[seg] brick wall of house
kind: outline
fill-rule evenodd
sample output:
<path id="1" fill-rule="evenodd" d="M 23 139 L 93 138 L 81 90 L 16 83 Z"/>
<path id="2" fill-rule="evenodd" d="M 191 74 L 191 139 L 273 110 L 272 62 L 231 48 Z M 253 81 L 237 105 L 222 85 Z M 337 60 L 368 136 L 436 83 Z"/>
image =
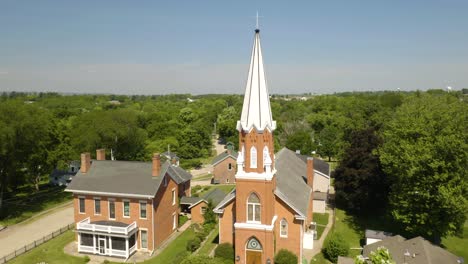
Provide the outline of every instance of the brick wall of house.
<path id="1" fill-rule="evenodd" d="M 167 177 L 167 186 L 164 185 L 164 179 L 157 193 L 155 199 L 154 210 L 155 222 L 154 220 L 155 236 L 155 248 L 159 247 L 177 228 L 178 224 L 179 202 L 179 195 L 178 193 L 179 189 L 175 181 L 167 175 L 164 176 Z M 175 192 L 175 203 L 173 203 L 172 198 L 172 190 L 176 191 Z M 173 228 L 173 220 L 174 214 L 176 221 L 176 229 Z"/>
<path id="2" fill-rule="evenodd" d="M 150 199 L 126 198 L 94 195 L 80 195 L 74 194 L 74 215 L 76 223 L 90 216 L 90 222 L 99 221 L 114 221 L 129 224 L 136 222 L 139 229 L 144 229 L 148 230 L 148 250 L 154 250 L 152 236 L 153 236 L 152 219 L 151 209 L 152 207 L 152 200 Z M 123 217 L 123 200 L 130 200 L 130 217 Z M 146 201 L 147 203 L 146 207 L 147 215 L 146 219 L 140 219 L 140 201 Z M 113 198 L 115 205 L 115 219 L 109 219 L 109 200 Z M 100 198 L 101 210 L 101 214 L 97 215 L 95 213 L 95 206 L 94 199 L 96 198 Z M 85 197 L 85 212 L 80 214 L 79 210 L 79 197 Z M 137 244 L 137 249 L 141 248 L 139 233 L 139 231 L 136 236 Z"/>
<path id="3" fill-rule="evenodd" d="M 276 198 L 275 205 L 276 212 L 278 216 L 275 224 L 276 246 L 276 252 L 283 248 L 289 250 L 298 256 L 299 259 L 301 248 L 301 227 L 304 221 L 295 220 L 293 215 L 298 215 L 291 208 L 278 198 Z M 283 218 L 288 222 L 288 228 L 287 237 L 281 237 L 280 230 L 280 223 Z"/>
<path id="4" fill-rule="evenodd" d="M 234 240 L 233 227 L 235 216 L 235 203 L 236 202 L 232 201 L 224 208 L 224 210 L 223 214 L 219 216 L 219 223 L 220 227 L 219 238 L 219 243 L 230 243 L 234 245 Z"/>
<path id="5" fill-rule="evenodd" d="M 179 188 L 178 193 L 179 197 L 185 196 L 190 197 L 191 197 L 191 193 L 190 184 L 191 181 L 190 180 L 184 183 L 180 184 L 179 183 Z"/>
<path id="6" fill-rule="evenodd" d="M 191 208 L 191 211 L 192 223 L 198 223 L 202 224 L 204 221 L 204 217 L 202 213 L 202 207 L 207 207 L 207 203 L 203 201 Z"/>
<path id="7" fill-rule="evenodd" d="M 216 164 L 213 169 L 213 179 L 217 181 L 222 184 L 229 183 L 235 183 L 236 166 L 236 160 L 230 156 L 229 156 L 222 161 Z M 231 164 L 231 168 L 229 171 L 229 164 Z"/>

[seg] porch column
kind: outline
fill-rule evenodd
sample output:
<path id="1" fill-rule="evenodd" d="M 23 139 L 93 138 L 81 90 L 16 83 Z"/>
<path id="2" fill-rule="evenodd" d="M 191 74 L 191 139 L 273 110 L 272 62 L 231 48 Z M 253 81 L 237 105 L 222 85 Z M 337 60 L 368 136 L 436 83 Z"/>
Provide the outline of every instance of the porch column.
<path id="1" fill-rule="evenodd" d="M 129 245 L 128 238 L 126 238 L 126 258 L 128 259 L 130 253 L 129 250 Z"/>
<path id="2" fill-rule="evenodd" d="M 78 233 L 78 252 L 80 252 L 81 248 L 81 233 Z"/>
<path id="3" fill-rule="evenodd" d="M 93 234 L 93 253 L 96 254 L 96 236 L 97 235 Z"/>
<path id="4" fill-rule="evenodd" d="M 109 255 L 112 255 L 112 238 L 113 237 L 109 236 L 109 251 L 110 249 Z"/>

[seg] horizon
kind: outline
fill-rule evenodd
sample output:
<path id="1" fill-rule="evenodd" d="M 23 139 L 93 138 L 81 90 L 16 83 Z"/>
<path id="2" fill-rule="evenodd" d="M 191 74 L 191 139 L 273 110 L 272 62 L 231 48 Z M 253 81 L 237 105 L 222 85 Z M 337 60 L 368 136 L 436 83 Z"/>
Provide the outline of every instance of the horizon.
<path id="1" fill-rule="evenodd" d="M 96 3 L 91 1 L 73 2 L 47 1 L 23 3 L 16 1 L 5 1 L 0 4 L 0 31 L 2 38 L 0 45 L 0 92 L 49 92 L 83 94 L 157 95 L 172 94 L 243 94 L 246 80 L 256 21 L 255 15 L 258 10 L 266 75 L 270 94 L 332 94 L 336 93 L 393 90 L 409 91 L 451 88 L 458 91 L 468 86 L 468 21 L 463 11 L 468 9 L 468 2 L 459 0 L 441 1 L 400 1 L 387 2 L 363 1 L 358 4 L 341 1 L 330 3 L 313 3 L 306 1 L 292 4 L 242 1 L 234 3 L 220 3 L 215 1 L 171 3 L 108 1 Z"/>

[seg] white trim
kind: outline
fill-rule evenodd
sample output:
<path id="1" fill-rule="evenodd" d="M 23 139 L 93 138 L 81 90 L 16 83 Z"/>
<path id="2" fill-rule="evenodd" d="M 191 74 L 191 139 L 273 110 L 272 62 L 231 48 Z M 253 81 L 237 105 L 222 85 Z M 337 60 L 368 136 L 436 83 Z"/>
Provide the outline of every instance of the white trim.
<path id="1" fill-rule="evenodd" d="M 147 219 L 147 201 L 143 200 L 140 200 L 139 203 L 139 219 Z M 146 217 L 143 218 L 141 215 L 141 208 L 142 210 L 141 204 L 144 203 L 145 203 L 145 207 Z"/>
<path id="2" fill-rule="evenodd" d="M 79 214 L 86 214 L 86 197 L 84 196 L 78 196 L 79 202 Z M 83 212 L 80 210 L 82 209 L 81 206 L 81 199 L 83 199 Z"/>
<path id="3" fill-rule="evenodd" d="M 133 194 L 121 193 L 102 192 L 94 191 L 89 191 L 77 190 L 67 189 L 64 191 L 71 192 L 72 192 L 76 194 L 89 194 L 94 195 L 109 196 L 116 197 L 135 198 L 142 198 L 149 199 L 154 198 L 155 195 L 150 196 L 150 195 Z"/>
<path id="4" fill-rule="evenodd" d="M 108 204 L 108 219 L 111 220 L 115 220 L 116 218 L 116 212 L 115 199 L 113 198 L 107 198 Z M 113 202 L 114 206 L 114 218 L 111 218 L 111 212 L 110 207 L 111 201 Z"/>
<path id="5" fill-rule="evenodd" d="M 206 200 L 202 199 L 193 204 L 188 207 L 188 209 L 190 209 L 202 202 L 208 203 Z"/>
<path id="6" fill-rule="evenodd" d="M 217 206 L 212 210 L 216 213 L 220 213 L 220 214 L 224 212 L 224 209 L 218 209 L 222 207 L 223 207 L 233 200 L 236 196 L 237 195 L 233 195 L 230 199 L 226 200 L 224 203 L 220 204 L 217 205 L 219 206 Z M 234 191 L 232 191 L 227 195 L 229 195 Z"/>
<path id="7" fill-rule="evenodd" d="M 174 187 L 171 191 L 172 197 L 172 205 L 175 205 L 176 203 L 176 194 L 175 189 Z"/>
<path id="8" fill-rule="evenodd" d="M 250 168 L 257 168 L 258 162 L 258 156 L 257 151 L 255 146 L 252 146 L 250 149 Z"/>
<path id="9" fill-rule="evenodd" d="M 235 176 L 235 179 L 257 180 L 260 180 L 271 181 L 276 173 L 276 169 L 275 169 L 271 172 L 265 172 L 261 173 L 255 172 L 247 172 L 239 170 L 238 171 Z"/>
<path id="10" fill-rule="evenodd" d="M 330 177 L 330 176 L 323 173 L 319 171 L 314 169 L 314 173 L 317 173 L 327 178 L 328 180 Z"/>
<path id="11" fill-rule="evenodd" d="M 177 223 L 178 225 L 177 220 L 176 213 L 174 213 L 172 214 L 173 222 L 173 226 L 172 230 L 175 230 L 177 227 Z"/>
<path id="12" fill-rule="evenodd" d="M 152 243 L 153 247 L 152 248 L 152 252 L 153 252 L 155 247 L 154 240 L 155 235 L 154 234 L 155 230 L 154 221 L 154 201 L 155 203 L 154 199 L 152 200 L 151 201 L 151 205 L 150 209 L 151 207 L 152 221 Z"/>
<path id="13" fill-rule="evenodd" d="M 201 206 L 200 209 L 201 216 L 202 214 L 203 216 L 206 212 L 208 208 L 208 207 Z M 203 212 L 203 208 L 205 208 L 205 213 Z"/>
<path id="14" fill-rule="evenodd" d="M 101 197 L 93 197 L 94 203 L 94 215 L 100 215 L 102 214 Z M 100 212 L 98 213 L 96 213 L 96 200 L 99 200 L 99 208 Z"/>
<path id="15" fill-rule="evenodd" d="M 140 245 L 140 249 L 147 250 L 148 250 L 148 239 L 149 235 L 148 230 L 147 228 L 139 228 L 139 235 Z M 146 231 L 146 244 L 147 242 L 146 248 L 142 247 L 142 237 L 141 233 L 142 231 Z"/>
<path id="16" fill-rule="evenodd" d="M 280 229 L 279 231 L 281 239 L 282 238 L 287 238 L 288 236 L 288 225 L 289 225 L 288 221 L 284 218 L 283 217 L 280 221 L 279 229 Z M 284 236 L 282 233 L 283 230 L 282 225 L 283 220 L 286 224 L 286 233 Z"/>
<path id="17" fill-rule="evenodd" d="M 122 212 L 123 218 L 130 218 L 131 212 L 131 204 L 129 199 L 122 199 Z M 125 216 L 125 202 L 128 202 L 129 206 L 129 215 L 127 216 Z"/>
<path id="18" fill-rule="evenodd" d="M 277 215 L 276 215 L 272 218 L 272 222 L 271 225 L 258 224 L 252 223 L 234 223 L 234 228 L 237 229 L 251 229 L 256 230 L 273 231 L 274 227 L 274 225 L 277 219 Z"/>

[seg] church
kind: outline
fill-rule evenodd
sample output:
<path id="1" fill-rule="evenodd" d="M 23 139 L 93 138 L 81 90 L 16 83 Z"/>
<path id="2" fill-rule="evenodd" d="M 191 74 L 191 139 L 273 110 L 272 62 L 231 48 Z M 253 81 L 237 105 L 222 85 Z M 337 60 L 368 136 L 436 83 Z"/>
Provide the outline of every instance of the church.
<path id="1" fill-rule="evenodd" d="M 235 263 L 250 264 L 273 263 L 275 254 L 281 249 L 286 249 L 296 254 L 301 263 L 304 251 L 313 248 L 314 232 L 311 227 L 313 213 L 313 198 L 314 164 L 312 157 L 308 157 L 305 163 L 295 152 L 285 148 L 275 153 L 273 135 L 276 125 L 272 115 L 263 62 L 260 40 L 260 30 L 256 28 L 241 116 L 236 128 L 239 132 L 239 151 L 236 162 L 235 189 L 231 192 L 213 209 L 219 220 L 219 243 L 232 243 L 235 250 Z"/>

